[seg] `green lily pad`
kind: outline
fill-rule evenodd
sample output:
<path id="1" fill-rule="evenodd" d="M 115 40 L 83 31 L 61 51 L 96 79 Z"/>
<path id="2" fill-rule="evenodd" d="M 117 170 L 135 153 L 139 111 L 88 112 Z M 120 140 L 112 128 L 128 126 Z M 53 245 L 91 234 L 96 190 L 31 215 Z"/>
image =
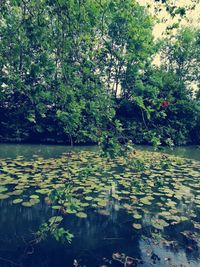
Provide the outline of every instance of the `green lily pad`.
<path id="1" fill-rule="evenodd" d="M 84 198 L 86 199 L 84 200 L 91 201 L 93 198 L 92 197 L 88 196 Z"/>
<path id="2" fill-rule="evenodd" d="M 0 200 L 2 200 L 6 199 L 10 197 L 8 194 L 0 194 Z"/>
<path id="3" fill-rule="evenodd" d="M 135 214 L 132 216 L 136 219 L 141 219 L 142 217 L 143 216 L 139 214 Z"/>
<path id="4" fill-rule="evenodd" d="M 133 228 L 137 229 L 138 230 L 142 228 L 142 225 L 140 224 L 134 224 L 136 223 L 132 224 Z"/>
<path id="5" fill-rule="evenodd" d="M 83 212 L 79 212 L 75 214 L 77 215 L 76 216 L 80 218 L 87 218 L 87 214 Z"/>
<path id="6" fill-rule="evenodd" d="M 59 223 L 63 220 L 63 217 L 61 216 L 54 216 L 49 219 L 50 224 Z"/>
<path id="7" fill-rule="evenodd" d="M 14 199 L 12 203 L 14 204 L 18 204 L 24 201 L 22 200 L 24 199 L 15 199 L 15 201 Z"/>
<path id="8" fill-rule="evenodd" d="M 34 199 L 38 199 L 40 197 L 37 195 L 31 195 L 30 198 Z"/>
<path id="9" fill-rule="evenodd" d="M 0 193 L 7 191 L 9 190 L 7 188 L 2 186 L 1 188 L 0 186 Z"/>
<path id="10" fill-rule="evenodd" d="M 52 209 L 59 210 L 63 207 L 59 205 L 54 205 L 53 204 Z"/>
<path id="11" fill-rule="evenodd" d="M 143 197 L 145 198 L 141 198 L 140 201 L 142 203 L 146 205 L 151 205 L 151 202 L 149 197 Z"/>
<path id="12" fill-rule="evenodd" d="M 66 213 L 71 214 L 75 214 L 77 211 L 76 210 L 68 209 L 67 209 Z"/>
<path id="13" fill-rule="evenodd" d="M 26 202 L 22 202 L 21 205 L 25 207 L 32 207 L 34 204 L 33 203 L 29 201 L 24 201 Z"/>
<path id="14" fill-rule="evenodd" d="M 151 225 L 155 228 L 161 230 L 165 229 L 163 228 L 169 226 L 169 222 L 168 224 L 165 220 L 160 219 L 156 219 L 155 218 L 151 219 Z"/>
<path id="15" fill-rule="evenodd" d="M 103 207 L 107 206 L 107 201 L 102 199 L 103 200 L 98 201 L 97 205 L 98 203 L 98 205 Z"/>

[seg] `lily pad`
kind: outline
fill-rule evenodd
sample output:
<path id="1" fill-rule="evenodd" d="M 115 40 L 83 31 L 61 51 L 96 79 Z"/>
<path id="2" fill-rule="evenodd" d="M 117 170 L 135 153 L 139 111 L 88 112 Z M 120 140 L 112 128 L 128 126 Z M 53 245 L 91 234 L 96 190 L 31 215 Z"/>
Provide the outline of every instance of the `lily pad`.
<path id="1" fill-rule="evenodd" d="M 32 207 L 34 204 L 33 203 L 29 201 L 24 201 L 26 202 L 22 202 L 21 205 L 25 207 Z"/>
<path id="2" fill-rule="evenodd" d="M 13 203 L 14 204 L 18 204 L 24 201 L 22 200 L 24 199 L 19 199 L 21 198 L 13 200 L 12 204 Z"/>
<path id="3" fill-rule="evenodd" d="M 0 200 L 2 200 L 6 199 L 10 197 L 8 194 L 0 194 Z"/>
<path id="4" fill-rule="evenodd" d="M 63 217 L 61 216 L 54 216 L 49 219 L 50 224 L 59 223 L 63 220 Z"/>
<path id="5" fill-rule="evenodd" d="M 77 215 L 76 216 L 80 218 L 87 218 L 87 214 L 83 212 L 79 212 L 75 214 Z"/>
<path id="6" fill-rule="evenodd" d="M 142 217 L 143 216 L 139 214 L 135 214 L 132 216 L 136 219 L 141 219 Z"/>
<path id="7" fill-rule="evenodd" d="M 38 199 L 40 197 L 37 195 L 31 195 L 30 198 L 34 199 Z"/>
<path id="8" fill-rule="evenodd" d="M 151 225 L 155 228 L 161 230 L 165 229 L 163 228 L 169 226 L 169 222 L 168 224 L 165 220 L 159 219 L 155 219 L 154 217 L 151 221 Z"/>
<path id="9" fill-rule="evenodd" d="M 86 199 L 84 200 L 91 201 L 93 198 L 92 197 L 88 196 L 84 198 Z"/>
<path id="10" fill-rule="evenodd" d="M 133 228 L 137 229 L 138 230 L 142 228 L 142 225 L 140 224 L 134 224 L 136 223 L 132 224 Z"/>

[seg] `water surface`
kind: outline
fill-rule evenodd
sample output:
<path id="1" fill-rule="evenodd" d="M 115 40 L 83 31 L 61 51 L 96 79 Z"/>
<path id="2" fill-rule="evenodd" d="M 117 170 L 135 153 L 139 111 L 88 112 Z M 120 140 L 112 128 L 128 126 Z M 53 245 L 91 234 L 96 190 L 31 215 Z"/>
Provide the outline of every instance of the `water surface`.
<path id="1" fill-rule="evenodd" d="M 11 195 L 6 199 L 0 200 L 0 266 L 4 267 L 11 266 L 64 267 L 75 266 L 77 260 L 79 266 L 99 266 L 157 266 L 161 267 L 168 266 L 200 266 L 199 260 L 200 230 L 199 213 L 200 203 L 199 196 L 200 191 L 199 162 L 191 160 L 174 162 L 172 167 L 164 170 L 151 162 L 148 168 L 142 171 L 135 172 L 132 164 L 136 161 L 132 161 L 127 165 L 121 159 L 117 162 L 102 160 L 90 151 L 96 151 L 97 147 L 76 147 L 70 161 L 66 158 L 68 154 L 60 155 L 73 150 L 71 148 L 63 146 L 29 145 L 0 145 L 1 164 L 0 171 L 0 189 L 6 187 Z M 75 235 L 71 245 L 58 242 L 50 236 L 45 240 L 37 244 L 32 245 L 28 242 L 34 238 L 33 233 L 52 216 L 57 215 L 59 211 L 48 204 L 45 199 L 47 195 L 43 192 L 45 188 L 51 189 L 51 185 L 58 187 L 65 181 L 68 166 L 72 172 L 73 197 L 77 199 L 78 208 L 87 214 L 87 218 L 80 218 L 74 214 L 64 214 L 62 225 Z M 13 204 L 13 200 L 22 198 L 25 203 L 29 202 L 31 194 L 36 194 L 40 196 L 40 201 L 29 208 L 20 204 Z M 178 154 L 185 157 L 198 159 L 198 154 L 196 148 L 189 147 L 187 155 L 187 148 L 174 150 Z M 123 259 L 123 254 L 134 262 L 130 265 L 119 262 Z M 84 203 L 89 203 L 85 207 L 81 206 Z M 142 156 L 139 152 L 136 159 Z M 138 224 L 143 227 L 138 229 Z M 87 166 L 87 172 L 83 166 Z M 86 200 L 91 196 L 92 200 Z M 66 206 L 69 211 L 69 203 Z M 80 189 L 76 191 L 78 185 Z"/>
<path id="2" fill-rule="evenodd" d="M 70 151 L 94 151 L 98 150 L 98 146 L 73 146 L 75 147 L 60 145 L 48 145 L 40 144 L 42 145 L 34 144 L 0 144 L 0 158 L 4 158 L 9 157 L 14 158 L 20 155 L 20 156 L 24 156 L 25 158 L 29 159 L 33 157 L 33 155 L 37 155 L 41 156 L 45 158 L 52 157 L 57 157 L 63 153 Z M 199 160 L 200 160 L 200 148 L 196 146 L 183 146 L 181 147 L 175 147 L 172 149 L 167 147 L 163 147 L 161 148 L 161 152 L 167 153 L 172 155 Z M 153 148 L 151 146 L 143 145 L 136 145 L 135 148 L 144 151 L 153 151 Z"/>

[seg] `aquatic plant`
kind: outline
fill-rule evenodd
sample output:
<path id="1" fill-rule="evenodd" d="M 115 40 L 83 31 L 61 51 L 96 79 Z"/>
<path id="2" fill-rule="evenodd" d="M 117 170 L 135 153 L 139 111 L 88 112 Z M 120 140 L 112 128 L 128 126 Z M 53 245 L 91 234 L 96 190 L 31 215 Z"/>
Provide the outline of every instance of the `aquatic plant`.
<path id="1" fill-rule="evenodd" d="M 198 221 L 193 220 L 199 216 L 200 200 L 198 193 L 200 192 L 200 183 L 199 174 L 200 162 L 168 156 L 157 152 L 141 152 L 134 150 L 127 153 L 127 159 L 123 156 L 119 156 L 112 158 L 102 157 L 100 152 L 73 152 L 69 154 L 64 154 L 60 157 L 56 158 L 43 159 L 38 157 L 33 160 L 27 161 L 23 158 L 19 157 L 13 160 L 7 159 L 1 160 L 0 165 L 1 172 L 0 179 L 0 201 L 7 201 L 12 205 L 21 206 L 25 209 L 38 205 L 41 201 L 45 201 L 49 208 L 56 212 L 57 218 L 54 225 L 51 220 L 44 224 L 43 231 L 44 236 L 48 233 L 55 234 L 57 239 L 62 238 L 62 232 L 65 240 L 71 234 L 64 228 L 64 219 L 69 215 L 73 214 L 81 220 L 86 220 L 91 212 L 97 212 L 103 216 L 110 216 L 115 208 L 120 209 L 127 213 L 130 217 L 134 229 L 138 231 L 151 227 L 152 231 L 163 231 L 168 227 L 182 224 L 186 221 L 193 225 L 196 230 L 198 229 Z"/>

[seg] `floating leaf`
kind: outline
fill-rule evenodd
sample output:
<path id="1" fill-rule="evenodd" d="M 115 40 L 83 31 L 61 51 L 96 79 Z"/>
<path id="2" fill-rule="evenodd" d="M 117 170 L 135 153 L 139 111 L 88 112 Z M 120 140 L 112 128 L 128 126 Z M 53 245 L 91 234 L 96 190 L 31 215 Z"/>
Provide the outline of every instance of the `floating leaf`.
<path id="1" fill-rule="evenodd" d="M 38 199 L 40 197 L 37 195 L 31 195 L 30 198 L 34 199 Z"/>
<path id="2" fill-rule="evenodd" d="M 49 219 L 50 224 L 59 223 L 63 220 L 63 217 L 61 216 L 54 216 Z"/>
<path id="3" fill-rule="evenodd" d="M 94 198 L 88 196 L 84 198 L 86 199 L 84 200 L 90 201 Z"/>
<path id="4" fill-rule="evenodd" d="M 151 220 L 151 224 L 154 228 L 158 229 L 163 230 L 163 228 L 169 226 L 169 222 L 168 224 L 165 220 L 160 219 L 156 219 L 154 218 L 152 219 Z"/>
<path id="5" fill-rule="evenodd" d="M 3 200 L 9 198 L 10 196 L 6 194 L 0 194 L 0 200 Z"/>
<path id="6" fill-rule="evenodd" d="M 22 202 L 21 205 L 25 207 L 30 207 L 34 205 L 33 203 L 29 201 L 24 201 L 26 202 Z"/>
<path id="7" fill-rule="evenodd" d="M 13 199 L 13 204 L 17 204 L 23 202 L 23 199 L 15 199 L 14 201 Z"/>
<path id="8" fill-rule="evenodd" d="M 135 214 L 132 216 L 136 219 L 141 219 L 142 217 L 143 216 L 139 214 Z"/>
<path id="9" fill-rule="evenodd" d="M 53 204 L 52 209 L 59 210 L 63 207 L 60 205 L 54 205 Z"/>
<path id="10" fill-rule="evenodd" d="M 87 214 L 83 212 L 79 212 L 75 214 L 77 215 L 75 216 L 82 218 L 87 218 Z"/>
<path id="11" fill-rule="evenodd" d="M 103 207 L 106 206 L 107 206 L 107 201 L 102 199 L 103 200 L 98 201 L 97 205 L 98 203 L 98 205 Z"/>
<path id="12" fill-rule="evenodd" d="M 137 229 L 138 230 L 142 228 L 142 225 L 140 224 L 134 224 L 136 223 L 132 224 L 133 228 Z"/>
<path id="13" fill-rule="evenodd" d="M 7 191 L 9 190 L 7 188 L 2 186 L 1 188 L 0 186 L 0 193 Z"/>

